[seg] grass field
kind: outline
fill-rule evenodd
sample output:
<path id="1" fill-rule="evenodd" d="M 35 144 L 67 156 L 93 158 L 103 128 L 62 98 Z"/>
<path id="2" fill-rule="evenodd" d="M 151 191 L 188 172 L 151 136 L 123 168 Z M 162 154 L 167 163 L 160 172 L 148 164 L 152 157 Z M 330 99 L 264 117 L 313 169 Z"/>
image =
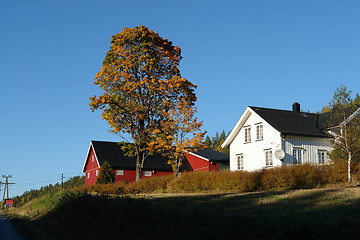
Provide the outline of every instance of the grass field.
<path id="1" fill-rule="evenodd" d="M 117 197 L 112 197 L 58 193 L 30 202 L 21 208 L 8 210 L 7 214 L 14 214 L 23 217 L 14 219 L 27 228 L 27 235 L 33 239 L 183 239 L 359 239 L 360 229 L 360 187 L 354 186 L 338 185 L 331 187 L 319 189 L 272 192 L 197 194 L 153 194 Z"/>

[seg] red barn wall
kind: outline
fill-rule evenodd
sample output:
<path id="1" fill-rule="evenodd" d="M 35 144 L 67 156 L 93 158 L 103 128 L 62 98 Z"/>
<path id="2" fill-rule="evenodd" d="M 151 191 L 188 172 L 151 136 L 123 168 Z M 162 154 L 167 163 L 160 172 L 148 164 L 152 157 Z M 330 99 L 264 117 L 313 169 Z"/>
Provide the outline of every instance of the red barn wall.
<path id="1" fill-rule="evenodd" d="M 134 170 L 123 170 L 123 175 L 116 175 L 116 170 L 114 170 L 115 182 L 119 182 L 123 181 L 130 182 L 135 182 L 136 178 L 136 171 Z M 158 176 L 170 175 L 174 173 L 171 171 L 151 171 L 151 176 L 145 176 L 145 171 L 142 171 L 142 178 L 146 178 Z"/>
<path id="2" fill-rule="evenodd" d="M 97 178 L 96 173 L 100 174 L 100 168 L 98 164 L 97 160 L 92 147 L 91 146 L 90 152 L 86 161 L 85 172 L 85 185 L 94 185 L 96 184 L 96 180 Z"/>
<path id="3" fill-rule="evenodd" d="M 95 185 L 96 183 L 97 178 L 100 173 L 100 167 L 97 160 L 92 147 L 91 147 L 90 151 L 86 160 L 85 171 L 85 185 Z M 117 175 L 115 169 L 114 172 L 115 182 L 119 182 L 123 181 L 130 182 L 135 182 L 136 178 L 136 173 L 135 169 L 133 170 L 123 170 L 123 175 Z M 159 176 L 169 175 L 173 174 L 173 171 L 161 171 L 153 170 L 155 171 L 151 171 L 151 176 L 145 176 L 145 171 L 142 171 L 142 178 L 146 178 L 150 177 Z"/>
<path id="4" fill-rule="evenodd" d="M 219 168 L 219 164 L 217 163 L 211 164 L 211 162 L 201 158 L 192 154 L 187 154 L 187 156 L 186 157 L 191 166 L 194 172 L 195 171 L 218 171 Z"/>

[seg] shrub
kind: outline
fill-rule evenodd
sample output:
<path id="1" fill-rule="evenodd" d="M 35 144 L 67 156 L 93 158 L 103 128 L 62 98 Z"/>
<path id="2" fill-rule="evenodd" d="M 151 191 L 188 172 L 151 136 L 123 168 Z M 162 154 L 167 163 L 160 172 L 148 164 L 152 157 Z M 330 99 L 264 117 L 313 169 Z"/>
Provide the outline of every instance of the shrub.
<path id="1" fill-rule="evenodd" d="M 341 165 L 334 164 L 326 165 L 317 165 L 304 164 L 300 165 L 295 165 L 278 167 L 251 172 L 241 171 L 197 172 L 183 172 L 179 178 L 172 175 L 148 178 L 144 178 L 137 182 L 129 184 L 124 182 L 109 184 L 99 184 L 92 186 L 83 186 L 76 188 L 77 191 L 87 193 L 93 193 L 101 195 L 106 195 L 110 194 L 117 195 L 143 193 L 166 192 L 199 192 L 210 191 L 233 192 L 266 191 L 308 188 L 312 188 L 329 184 L 343 182 L 347 181 L 346 174 L 346 169 Z M 359 174 L 359 164 L 352 168 Z"/>
<path id="2" fill-rule="evenodd" d="M 237 191 L 242 192 L 251 191 L 255 188 L 255 183 L 253 178 L 253 174 L 249 172 L 240 171 L 234 172 L 226 171 L 222 171 L 220 172 L 214 172 L 213 174 L 213 178 L 214 190 L 225 191 Z"/>
<path id="3" fill-rule="evenodd" d="M 198 171 L 196 172 L 188 172 L 182 173 L 180 177 L 177 177 L 173 179 L 168 183 L 167 187 L 167 191 L 172 192 L 200 192 L 206 190 L 213 190 L 213 184 L 211 183 L 211 179 L 210 177 L 211 173 Z"/>
<path id="4" fill-rule="evenodd" d="M 100 173 L 96 181 L 96 184 L 103 184 L 114 183 L 115 181 L 114 173 L 112 168 L 110 164 L 106 161 L 102 164 L 100 171 Z"/>
<path id="5" fill-rule="evenodd" d="M 116 182 L 118 183 L 108 184 L 99 184 L 87 186 L 85 185 L 75 188 L 74 187 L 74 191 L 75 191 L 88 194 L 109 195 L 109 194 L 114 195 L 122 195 L 127 193 L 128 184 L 124 182 Z"/>
<path id="6" fill-rule="evenodd" d="M 292 176 L 291 169 L 288 167 L 281 167 L 277 168 L 274 168 L 261 170 L 257 172 L 258 176 L 258 185 L 256 188 L 260 190 L 278 190 L 286 188 L 290 188 L 288 187 L 292 185 L 291 179 L 292 181 Z"/>
<path id="7" fill-rule="evenodd" d="M 128 186 L 128 190 L 131 192 L 134 192 L 134 190 L 145 193 L 156 192 L 165 192 L 167 187 L 168 182 L 172 180 L 176 176 L 172 175 L 168 175 L 164 176 L 160 176 L 148 178 L 144 178 L 133 184 L 131 185 L 133 186 Z"/>
<path id="8" fill-rule="evenodd" d="M 317 176 L 317 171 L 316 171 L 318 166 L 307 164 L 301 164 L 303 165 L 299 165 L 291 167 L 292 182 L 291 188 L 293 189 L 308 188 L 313 188 L 319 185 L 322 185 Z"/>

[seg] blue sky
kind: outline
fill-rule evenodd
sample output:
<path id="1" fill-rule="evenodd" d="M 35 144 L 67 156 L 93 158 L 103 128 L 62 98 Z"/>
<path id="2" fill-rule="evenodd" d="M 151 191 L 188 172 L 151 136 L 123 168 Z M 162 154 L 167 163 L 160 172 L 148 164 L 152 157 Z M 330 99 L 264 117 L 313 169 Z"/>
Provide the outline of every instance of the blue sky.
<path id="1" fill-rule="evenodd" d="M 198 118 L 204 121 L 203 129 L 211 136 L 223 130 L 229 132 L 247 106 L 254 106 L 284 109 L 290 109 L 293 102 L 298 101 L 302 109 L 308 111 L 318 111 L 329 102 L 336 87 L 344 84 L 355 93 L 360 90 L 360 2 L 320 0 L 290 1 L 267 0 L 247 1 L 157 1 L 75 0 L 32 0 L 0 0 L 0 82 L 1 115 L 0 120 L 0 174 L 13 175 L 11 181 L 17 184 L 10 186 L 10 195 L 17 195 L 26 190 L 35 189 L 48 184 L 59 182 L 62 173 L 67 177 L 80 175 L 90 140 L 121 141 L 119 137 L 110 133 L 107 123 L 100 119 L 100 112 L 90 112 L 88 97 L 102 93 L 92 82 L 109 48 L 111 36 L 119 32 L 124 28 L 145 25 L 182 48 L 181 72 L 183 76 L 198 85 L 197 97 Z"/>

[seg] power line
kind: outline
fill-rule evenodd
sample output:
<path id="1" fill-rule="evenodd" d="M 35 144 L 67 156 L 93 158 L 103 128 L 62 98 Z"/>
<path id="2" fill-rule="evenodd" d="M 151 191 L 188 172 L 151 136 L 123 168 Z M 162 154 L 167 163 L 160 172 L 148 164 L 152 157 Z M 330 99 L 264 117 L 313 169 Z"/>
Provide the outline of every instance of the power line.
<path id="1" fill-rule="evenodd" d="M 64 188 L 65 182 L 65 180 L 71 179 L 73 177 L 82 177 L 83 173 L 78 172 L 74 171 L 72 172 L 68 171 L 70 172 L 63 172 L 60 177 L 62 177 L 59 179 L 59 174 L 45 174 L 43 175 L 39 174 L 35 174 L 35 175 L 31 177 L 29 176 L 24 178 L 22 177 L 17 176 L 16 179 L 16 184 L 12 189 L 12 193 L 15 189 L 15 192 L 20 192 L 20 191 L 24 192 L 39 189 L 51 185 L 55 186 L 56 185 L 60 185 L 60 187 Z M 2 193 L 2 191 L 0 187 L 0 198 Z M 1 183 L 0 186 L 2 185 Z"/>

